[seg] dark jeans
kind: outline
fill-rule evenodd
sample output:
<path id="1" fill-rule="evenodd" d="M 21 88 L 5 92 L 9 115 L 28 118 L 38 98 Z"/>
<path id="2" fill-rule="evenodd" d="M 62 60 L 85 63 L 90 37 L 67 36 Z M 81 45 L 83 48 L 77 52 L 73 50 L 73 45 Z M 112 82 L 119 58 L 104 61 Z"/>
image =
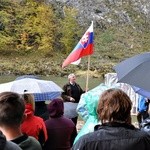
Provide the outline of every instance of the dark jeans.
<path id="1" fill-rule="evenodd" d="M 139 124 L 139 126 L 140 128 L 140 124 L 142 123 L 142 121 L 149 117 L 149 115 L 147 111 L 143 111 L 145 112 L 138 112 L 137 116 L 137 120 Z"/>

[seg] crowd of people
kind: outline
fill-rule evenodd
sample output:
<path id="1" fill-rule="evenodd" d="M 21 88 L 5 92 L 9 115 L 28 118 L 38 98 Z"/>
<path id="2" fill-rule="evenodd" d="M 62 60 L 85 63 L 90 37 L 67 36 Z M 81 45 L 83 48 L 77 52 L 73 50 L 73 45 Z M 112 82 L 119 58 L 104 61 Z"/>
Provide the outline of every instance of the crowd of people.
<path id="1" fill-rule="evenodd" d="M 20 95 L 14 92 L 4 92 L 0 93 L 0 150 L 67 150 L 95 150 L 99 149 L 104 150 L 134 150 L 132 149 L 141 150 L 150 150 L 150 132 L 135 127 L 132 123 L 131 113 L 132 103 L 129 96 L 122 90 L 117 88 L 111 88 L 103 91 L 99 97 L 97 106 L 95 111 L 97 115 L 98 123 L 94 128 L 93 131 L 82 136 L 74 143 L 76 137 L 78 133 L 76 128 L 77 124 L 78 116 L 74 118 L 68 118 L 64 116 L 64 103 L 66 102 L 79 103 L 81 96 L 85 92 L 76 81 L 76 77 L 73 73 L 68 76 L 68 83 L 64 85 L 63 89 L 64 91 L 60 98 L 56 98 L 46 105 L 42 101 L 41 103 L 44 108 L 43 115 L 36 110 L 40 108 L 40 103 L 36 104 L 34 100 L 34 96 L 31 94 L 26 94 Z M 145 99 L 146 108 L 147 118 L 149 117 L 148 110 L 149 99 Z M 140 125 L 144 119 L 142 117 Z"/>

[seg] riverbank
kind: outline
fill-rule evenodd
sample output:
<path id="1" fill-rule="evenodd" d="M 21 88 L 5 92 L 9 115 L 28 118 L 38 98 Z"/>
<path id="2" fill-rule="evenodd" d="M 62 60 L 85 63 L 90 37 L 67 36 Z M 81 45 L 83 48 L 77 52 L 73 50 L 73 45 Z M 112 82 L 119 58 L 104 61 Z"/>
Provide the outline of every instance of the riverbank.
<path id="1" fill-rule="evenodd" d="M 60 77 L 66 77 L 69 73 L 73 72 L 74 73 L 78 76 L 86 76 L 87 72 L 87 57 L 84 57 L 82 60 L 81 64 L 77 66 L 75 65 L 70 65 L 68 66 L 64 69 L 61 68 L 61 66 L 65 56 L 61 55 L 61 56 L 57 54 L 58 55 L 47 57 L 41 57 L 37 55 L 17 56 L 11 56 L 11 55 L 3 57 L 4 56 L 1 57 L 0 62 L 0 75 L 15 75 L 15 76 L 27 74 L 39 75 L 43 76 L 47 76 L 54 75 Z M 92 58 L 91 63 L 89 74 L 89 76 L 93 77 L 94 78 L 99 78 L 103 77 L 104 74 L 109 72 L 113 70 L 112 69 L 113 64 L 111 64 L 106 61 L 98 62 L 96 59 Z"/>

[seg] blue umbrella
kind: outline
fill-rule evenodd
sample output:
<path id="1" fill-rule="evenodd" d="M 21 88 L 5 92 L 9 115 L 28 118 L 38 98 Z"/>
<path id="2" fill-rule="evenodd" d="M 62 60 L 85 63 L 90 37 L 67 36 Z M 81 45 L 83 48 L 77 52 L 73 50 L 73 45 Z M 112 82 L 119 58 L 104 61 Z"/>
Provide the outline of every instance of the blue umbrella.
<path id="1" fill-rule="evenodd" d="M 35 101 L 41 101 L 52 100 L 56 98 L 61 96 L 61 92 L 49 92 L 45 93 L 37 93 L 33 94 L 34 96 Z"/>
<path id="2" fill-rule="evenodd" d="M 150 98 L 150 92 L 149 92 L 138 87 L 132 86 L 133 90 L 137 93 L 145 97 Z"/>
<path id="3" fill-rule="evenodd" d="M 126 83 L 130 85 L 138 87 L 146 91 L 149 91 L 150 93 L 150 52 L 146 52 L 146 53 L 139 54 L 129 58 L 121 62 L 114 67 L 115 70 L 117 74 L 118 78 L 118 82 L 121 82 Z"/>

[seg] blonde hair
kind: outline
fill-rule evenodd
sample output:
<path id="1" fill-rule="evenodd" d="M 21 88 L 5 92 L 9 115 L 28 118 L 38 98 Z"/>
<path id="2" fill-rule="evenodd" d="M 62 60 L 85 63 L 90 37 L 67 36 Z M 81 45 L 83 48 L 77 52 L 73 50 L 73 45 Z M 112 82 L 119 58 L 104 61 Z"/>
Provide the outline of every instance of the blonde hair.
<path id="1" fill-rule="evenodd" d="M 24 94 L 23 96 L 25 104 L 31 104 L 33 109 L 34 111 L 35 109 L 34 95 L 32 94 Z"/>
<path id="2" fill-rule="evenodd" d="M 72 73 L 68 75 L 68 79 L 72 78 L 72 77 L 76 75 Z"/>

